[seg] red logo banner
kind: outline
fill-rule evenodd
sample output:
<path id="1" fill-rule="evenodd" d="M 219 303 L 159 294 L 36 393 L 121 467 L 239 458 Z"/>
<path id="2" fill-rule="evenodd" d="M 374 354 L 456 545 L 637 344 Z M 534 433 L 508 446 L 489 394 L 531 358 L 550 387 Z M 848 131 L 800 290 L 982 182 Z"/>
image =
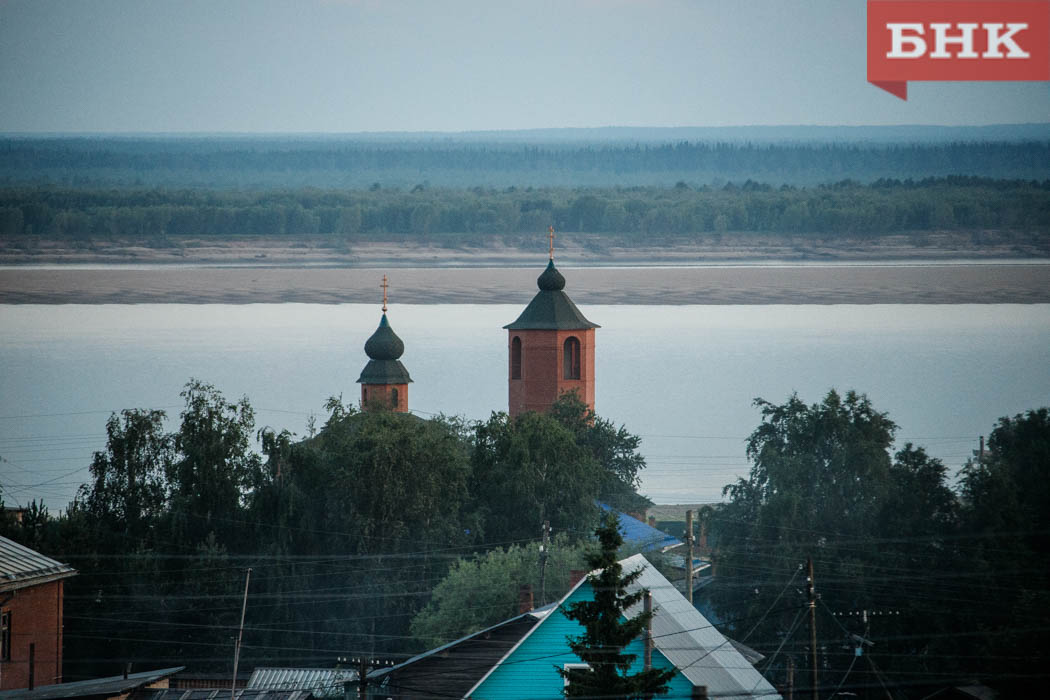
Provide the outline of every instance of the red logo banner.
<path id="1" fill-rule="evenodd" d="M 1050 81 L 1050 0 L 981 1 L 977 0 L 867 0 L 867 81 L 903 99 L 907 99 L 907 81 Z"/>

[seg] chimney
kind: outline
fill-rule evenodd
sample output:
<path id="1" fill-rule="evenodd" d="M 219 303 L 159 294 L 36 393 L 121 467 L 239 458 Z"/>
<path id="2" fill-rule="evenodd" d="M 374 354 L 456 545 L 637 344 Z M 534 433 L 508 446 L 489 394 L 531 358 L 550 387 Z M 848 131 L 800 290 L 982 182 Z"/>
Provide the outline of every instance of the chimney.
<path id="1" fill-rule="evenodd" d="M 519 590 L 519 614 L 524 614 L 534 609 L 534 601 L 532 588 L 530 584 L 523 584 Z"/>
<path id="2" fill-rule="evenodd" d="M 570 571 L 570 588 L 575 586 L 579 582 L 586 576 L 588 572 L 583 570 L 574 569 Z"/>

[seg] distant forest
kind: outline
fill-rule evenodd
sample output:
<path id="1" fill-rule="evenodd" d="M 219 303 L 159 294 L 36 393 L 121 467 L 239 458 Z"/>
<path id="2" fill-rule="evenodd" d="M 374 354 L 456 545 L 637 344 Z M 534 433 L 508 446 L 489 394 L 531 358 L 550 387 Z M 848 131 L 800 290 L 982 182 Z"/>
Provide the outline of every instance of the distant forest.
<path id="1" fill-rule="evenodd" d="M 1029 238 L 1050 232 L 1050 179 L 1031 181 L 954 176 L 919 180 L 878 180 L 867 185 L 849 180 L 810 187 L 774 186 L 753 181 L 695 188 L 683 182 L 671 187 L 583 188 L 432 188 L 420 184 L 407 191 L 376 186 L 362 190 L 289 189 L 250 191 L 186 189 L 102 189 L 47 186 L 0 188 L 0 240 L 17 243 L 43 237 L 77 241 L 132 239 L 160 247 L 179 241 L 237 236 L 326 236 L 336 245 L 402 236 L 438 245 L 473 245 L 499 237 L 513 246 L 521 235 L 533 235 L 553 224 L 559 231 L 600 234 L 600 238 L 623 245 L 646 245 L 728 232 L 846 236 L 875 236 L 897 233 L 946 231 L 1017 232 Z"/>
<path id="2" fill-rule="evenodd" d="M 869 183 L 882 179 L 917 179 L 963 175 L 1003 179 L 1043 180 L 1050 177 L 1050 140 L 885 143 L 877 141 L 830 141 L 830 136 L 839 132 L 829 128 L 829 141 L 679 141 L 675 142 L 609 141 L 545 141 L 482 140 L 416 136 L 413 140 L 337 137 L 0 137 L 0 186 L 49 185 L 84 188 L 106 187 L 262 189 L 306 187 L 364 189 L 376 184 L 383 188 L 446 187 L 672 186 L 680 181 L 692 187 L 750 180 L 774 185 L 812 186 L 849 179 Z"/>

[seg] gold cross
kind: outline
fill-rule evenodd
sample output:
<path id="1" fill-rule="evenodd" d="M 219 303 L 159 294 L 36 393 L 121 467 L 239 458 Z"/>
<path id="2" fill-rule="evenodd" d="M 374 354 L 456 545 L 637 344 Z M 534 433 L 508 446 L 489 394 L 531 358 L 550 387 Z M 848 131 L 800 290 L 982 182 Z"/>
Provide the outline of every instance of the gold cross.
<path id="1" fill-rule="evenodd" d="M 550 260 L 553 260 L 554 246 L 554 240 L 555 232 L 553 226 L 549 226 L 549 238 L 550 242 L 549 247 L 549 254 Z"/>
<path id="2" fill-rule="evenodd" d="M 382 285 L 380 285 L 383 289 L 383 303 L 382 310 L 384 314 L 387 312 L 387 290 L 389 286 L 387 277 L 384 273 Z"/>

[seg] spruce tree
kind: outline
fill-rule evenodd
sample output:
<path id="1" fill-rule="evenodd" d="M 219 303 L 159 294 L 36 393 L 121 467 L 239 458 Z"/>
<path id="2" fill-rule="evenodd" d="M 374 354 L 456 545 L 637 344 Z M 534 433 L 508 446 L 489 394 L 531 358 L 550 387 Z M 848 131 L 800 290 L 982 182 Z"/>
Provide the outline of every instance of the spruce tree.
<path id="1" fill-rule="evenodd" d="M 566 680 L 565 697 L 599 697 L 613 700 L 649 697 L 667 692 L 667 684 L 674 675 L 674 670 L 649 669 L 633 674 L 629 671 L 637 656 L 623 651 L 631 642 L 640 636 L 648 624 L 651 614 L 643 613 L 627 620 L 624 610 L 637 604 L 645 594 L 644 589 L 630 593 L 626 590 L 641 576 L 641 569 L 625 575 L 617 559 L 623 541 L 615 514 L 606 513 L 596 532 L 601 549 L 589 556 L 588 563 L 594 571 L 588 578 L 594 592 L 593 599 L 573 603 L 565 614 L 585 627 L 583 635 L 567 637 L 572 652 L 589 665 L 588 669 L 558 669 Z"/>

